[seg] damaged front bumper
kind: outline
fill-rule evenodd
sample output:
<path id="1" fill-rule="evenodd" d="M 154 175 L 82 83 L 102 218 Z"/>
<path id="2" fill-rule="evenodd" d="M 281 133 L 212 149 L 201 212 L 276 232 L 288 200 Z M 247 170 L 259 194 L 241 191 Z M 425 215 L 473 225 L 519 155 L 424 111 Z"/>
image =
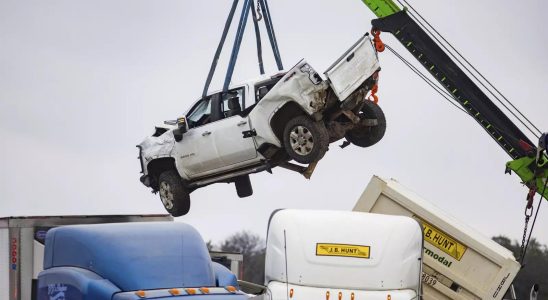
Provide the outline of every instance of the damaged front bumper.
<path id="1" fill-rule="evenodd" d="M 141 183 L 143 183 L 146 187 L 150 187 L 151 185 L 151 181 L 150 176 L 146 175 L 145 174 L 145 168 L 143 160 L 142 147 L 141 145 L 140 145 L 135 146 L 139 149 L 139 154 L 138 158 L 140 163 L 141 168 L 141 172 L 139 173 L 143 174 L 140 178 Z"/>
<path id="2" fill-rule="evenodd" d="M 137 147 L 139 150 L 139 158 L 141 169 L 141 175 L 140 180 L 146 187 L 151 187 L 153 179 L 150 175 L 147 167 L 150 162 L 156 159 L 160 158 L 171 157 L 172 151 L 174 147 L 175 141 L 172 130 L 170 130 L 159 136 L 149 136 L 141 143 Z"/>

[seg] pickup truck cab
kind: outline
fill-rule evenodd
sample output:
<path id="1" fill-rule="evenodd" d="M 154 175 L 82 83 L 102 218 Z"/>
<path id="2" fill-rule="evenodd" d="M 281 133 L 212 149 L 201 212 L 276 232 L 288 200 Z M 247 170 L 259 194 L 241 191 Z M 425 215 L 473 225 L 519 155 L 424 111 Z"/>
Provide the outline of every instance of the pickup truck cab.
<path id="1" fill-rule="evenodd" d="M 148 137 L 139 145 L 142 171 L 141 182 L 155 192 L 159 192 L 161 200 L 168 212 L 175 216 L 185 215 L 190 209 L 190 193 L 197 188 L 219 182 L 235 183 L 239 197 L 251 196 L 252 191 L 249 175 L 283 165 L 292 160 L 305 165 L 320 161 L 331 143 L 344 138 L 351 143 L 363 147 L 371 146 L 383 137 L 386 124 L 383 112 L 376 103 L 366 98 L 367 94 L 376 89 L 380 69 L 376 51 L 366 34 L 325 72 L 326 81 L 303 59 L 289 71 L 231 86 L 228 90 L 213 93 L 195 102 L 187 113 L 176 121 L 156 128 L 152 136 Z"/>

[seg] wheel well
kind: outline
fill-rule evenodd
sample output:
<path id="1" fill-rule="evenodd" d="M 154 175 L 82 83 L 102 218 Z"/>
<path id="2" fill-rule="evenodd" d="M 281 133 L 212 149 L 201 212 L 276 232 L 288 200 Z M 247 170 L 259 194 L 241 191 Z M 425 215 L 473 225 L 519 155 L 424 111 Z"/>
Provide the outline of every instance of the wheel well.
<path id="1" fill-rule="evenodd" d="M 161 173 L 166 170 L 172 169 L 176 169 L 175 165 L 175 161 L 174 158 L 170 157 L 164 157 L 166 158 L 161 158 L 155 159 L 148 163 L 147 167 L 148 173 L 150 176 L 152 180 L 152 186 L 153 188 L 157 188 L 158 183 L 158 179 Z"/>
<path id="2" fill-rule="evenodd" d="M 306 113 L 296 102 L 290 101 L 283 106 L 279 109 L 271 120 L 270 125 L 274 133 L 281 143 L 283 143 L 283 132 L 288 121 L 298 116 L 302 115 L 306 115 Z"/>

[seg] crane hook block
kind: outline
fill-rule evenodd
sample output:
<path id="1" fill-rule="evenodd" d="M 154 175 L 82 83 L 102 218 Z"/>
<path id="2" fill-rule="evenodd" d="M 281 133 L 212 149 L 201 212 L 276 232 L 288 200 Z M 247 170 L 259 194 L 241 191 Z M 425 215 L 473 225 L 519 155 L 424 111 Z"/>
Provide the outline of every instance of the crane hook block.
<path id="1" fill-rule="evenodd" d="M 374 44 L 377 51 L 378 52 L 382 52 L 385 50 L 385 46 L 381 39 L 380 38 L 380 31 L 375 29 L 372 29 L 371 32 L 374 38 L 373 39 Z"/>

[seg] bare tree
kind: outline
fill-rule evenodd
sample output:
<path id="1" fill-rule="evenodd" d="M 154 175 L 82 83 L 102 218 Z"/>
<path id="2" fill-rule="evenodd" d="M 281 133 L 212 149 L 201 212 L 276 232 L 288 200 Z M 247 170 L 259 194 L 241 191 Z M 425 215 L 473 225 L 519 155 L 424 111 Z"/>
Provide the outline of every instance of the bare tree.
<path id="1" fill-rule="evenodd" d="M 221 251 L 239 253 L 243 254 L 243 280 L 259 284 L 264 284 L 264 278 L 265 248 L 265 242 L 261 237 L 248 231 L 242 231 L 232 235 L 221 243 Z"/>
<path id="2" fill-rule="evenodd" d="M 208 240 L 206 243 L 206 244 L 208 251 L 214 251 L 214 246 L 212 240 Z"/>

